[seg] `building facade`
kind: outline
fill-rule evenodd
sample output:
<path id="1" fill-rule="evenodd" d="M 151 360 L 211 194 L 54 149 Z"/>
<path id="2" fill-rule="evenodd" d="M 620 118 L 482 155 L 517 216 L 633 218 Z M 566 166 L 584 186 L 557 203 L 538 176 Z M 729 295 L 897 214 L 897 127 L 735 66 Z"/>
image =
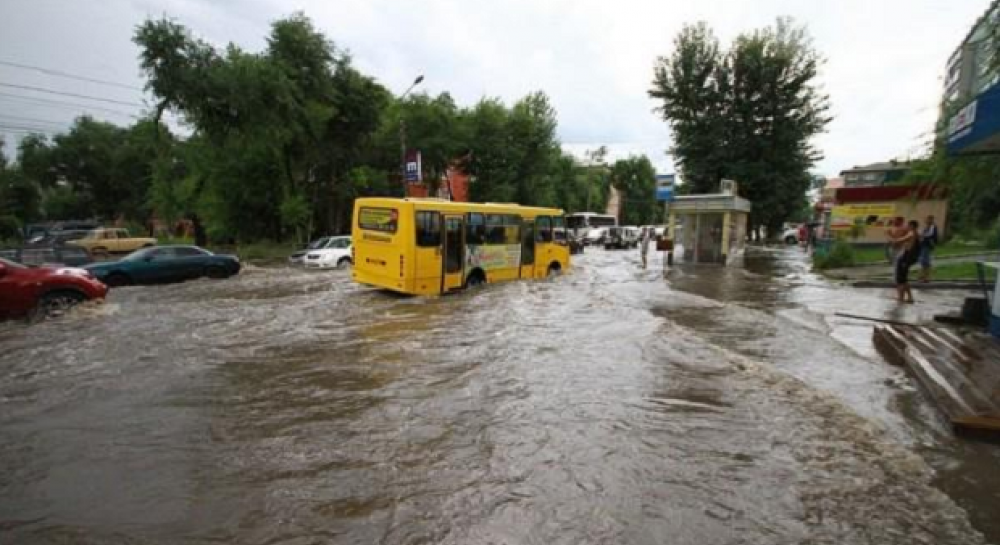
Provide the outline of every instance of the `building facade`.
<path id="1" fill-rule="evenodd" d="M 946 142 L 949 154 L 969 154 L 1000 153 L 1000 88 L 997 84 L 1000 79 L 998 52 L 1000 48 L 997 37 L 1000 26 L 1000 0 L 994 0 L 988 9 L 974 24 L 965 38 L 948 60 L 945 72 L 941 111 L 946 123 L 941 124 Z"/>
<path id="2" fill-rule="evenodd" d="M 894 161 L 875 163 L 863 166 L 856 166 L 847 170 L 841 171 L 840 176 L 842 178 L 844 187 L 880 187 L 901 180 L 909 170 L 909 163 Z"/>

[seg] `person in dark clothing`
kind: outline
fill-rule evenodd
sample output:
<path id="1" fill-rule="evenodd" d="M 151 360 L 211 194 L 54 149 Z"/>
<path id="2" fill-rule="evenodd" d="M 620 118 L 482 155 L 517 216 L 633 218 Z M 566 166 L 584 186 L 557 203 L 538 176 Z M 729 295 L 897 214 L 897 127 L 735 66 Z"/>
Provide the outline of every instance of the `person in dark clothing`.
<path id="1" fill-rule="evenodd" d="M 908 278 L 910 268 L 917 261 L 919 254 L 919 226 L 918 222 L 911 220 L 905 230 L 891 239 L 896 252 L 893 263 L 894 269 L 894 278 L 896 286 L 898 301 L 904 303 L 913 303 L 914 301 Z"/>
<path id="2" fill-rule="evenodd" d="M 921 267 L 920 282 L 929 282 L 932 265 L 932 253 L 938 241 L 938 229 L 935 223 L 934 216 L 928 215 L 925 221 L 925 225 L 921 233 L 920 241 L 919 262 Z"/>

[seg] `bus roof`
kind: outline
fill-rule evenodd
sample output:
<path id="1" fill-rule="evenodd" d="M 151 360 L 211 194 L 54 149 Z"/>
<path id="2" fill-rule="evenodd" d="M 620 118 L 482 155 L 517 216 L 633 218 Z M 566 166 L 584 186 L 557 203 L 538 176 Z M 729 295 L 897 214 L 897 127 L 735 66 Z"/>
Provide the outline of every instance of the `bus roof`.
<path id="1" fill-rule="evenodd" d="M 563 209 L 525 206 L 514 203 L 484 203 L 458 202 L 437 198 L 425 198 L 413 197 L 403 198 L 381 197 L 363 197 L 355 200 L 359 204 L 378 205 L 385 206 L 405 204 L 424 205 L 442 210 L 465 211 L 492 211 L 499 212 L 517 210 L 538 213 L 563 215 Z"/>

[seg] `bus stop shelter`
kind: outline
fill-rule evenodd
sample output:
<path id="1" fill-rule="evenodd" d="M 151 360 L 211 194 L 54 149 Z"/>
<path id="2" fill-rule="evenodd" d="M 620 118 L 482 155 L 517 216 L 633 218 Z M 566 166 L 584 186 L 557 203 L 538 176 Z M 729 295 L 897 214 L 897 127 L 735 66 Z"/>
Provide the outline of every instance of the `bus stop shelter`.
<path id="1" fill-rule="evenodd" d="M 714 194 L 686 195 L 676 196 L 669 209 L 669 236 L 681 250 L 680 255 L 685 262 L 698 263 L 714 263 L 728 265 L 741 261 L 745 250 L 748 215 L 751 209 L 751 202 L 738 196 L 735 183 L 727 181 L 723 183 L 722 192 Z"/>

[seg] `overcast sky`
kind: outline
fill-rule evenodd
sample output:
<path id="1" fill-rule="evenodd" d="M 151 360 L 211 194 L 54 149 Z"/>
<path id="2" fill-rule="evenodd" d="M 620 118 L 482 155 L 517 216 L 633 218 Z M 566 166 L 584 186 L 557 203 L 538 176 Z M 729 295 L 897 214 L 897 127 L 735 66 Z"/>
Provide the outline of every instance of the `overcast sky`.
<path id="1" fill-rule="evenodd" d="M 137 66 L 137 49 L 130 40 L 135 26 L 147 17 L 171 16 L 208 41 L 221 46 L 231 41 L 248 50 L 262 50 L 270 22 L 302 9 L 331 40 L 351 52 L 359 68 L 399 94 L 421 73 L 426 79 L 420 88 L 432 94 L 448 90 L 460 104 L 470 105 L 484 96 L 498 96 L 510 103 L 534 90 L 546 91 L 559 114 L 559 136 L 566 149 L 578 154 L 605 143 L 616 157 L 645 152 L 662 172 L 673 172 L 672 160 L 663 152 L 670 146 L 667 126 L 651 111 L 656 105 L 647 96 L 656 56 L 669 54 L 674 37 L 684 23 L 707 21 L 725 44 L 744 31 L 771 24 L 777 16 L 791 16 L 808 26 L 817 48 L 826 58 L 821 84 L 831 98 L 834 120 L 815 144 L 826 156 L 816 169 L 827 176 L 854 165 L 920 154 L 936 119 L 945 62 L 989 4 L 989 0 L 668 0 L 635 1 L 546 0 L 466 1 L 300 0 L 296 3 L 277 0 L 111 0 L 84 2 L 73 0 L 0 0 L 0 131 L 10 140 L 35 127 L 54 132 L 68 125 L 86 103 L 92 116 L 127 124 L 147 99 L 140 90 L 67 79 L 14 67 L 10 63 L 41 67 L 136 87 L 143 85 Z M 109 103 L 9 86 L 25 86 L 108 99 Z"/>

